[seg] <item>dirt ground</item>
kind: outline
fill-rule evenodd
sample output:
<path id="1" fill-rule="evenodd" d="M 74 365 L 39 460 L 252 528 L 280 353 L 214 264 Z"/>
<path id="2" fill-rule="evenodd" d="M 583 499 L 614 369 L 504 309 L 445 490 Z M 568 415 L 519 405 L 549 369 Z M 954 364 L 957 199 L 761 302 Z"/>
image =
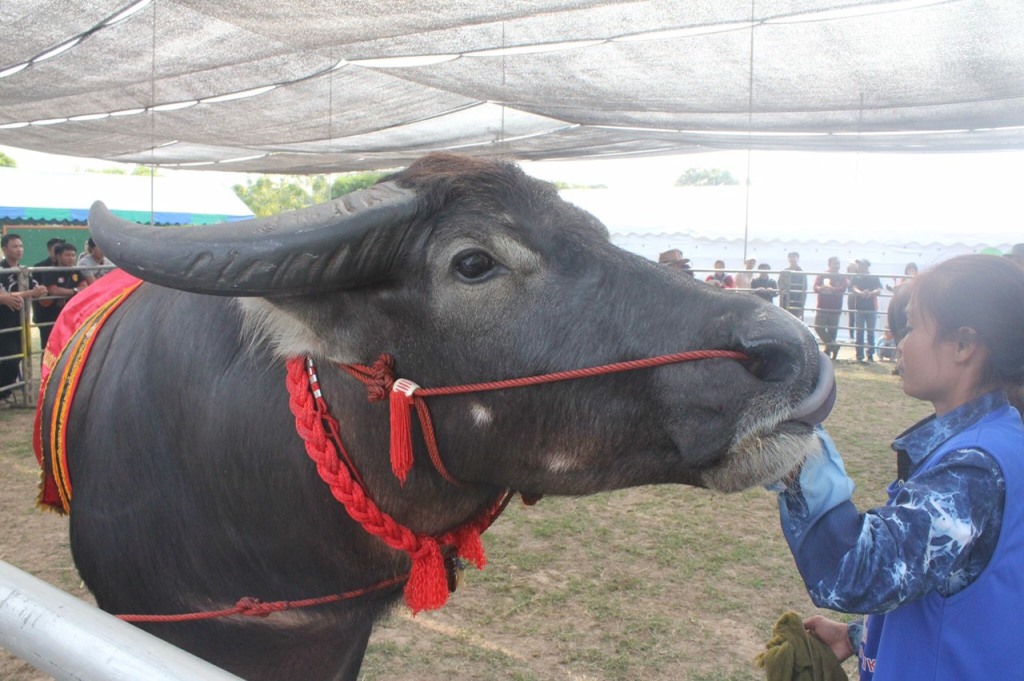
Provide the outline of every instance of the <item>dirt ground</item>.
<path id="1" fill-rule="evenodd" d="M 4 522 L 0 537 L 0 559 L 32 574 L 80 598 L 91 601 L 91 596 L 82 584 L 71 562 L 68 545 L 67 519 L 55 513 L 38 510 L 34 502 L 38 488 L 39 472 L 31 447 L 33 411 L 24 409 L 11 409 L 0 412 L 0 515 Z M 0 648 L 0 678 L 4 681 L 43 681 L 51 678 Z"/>

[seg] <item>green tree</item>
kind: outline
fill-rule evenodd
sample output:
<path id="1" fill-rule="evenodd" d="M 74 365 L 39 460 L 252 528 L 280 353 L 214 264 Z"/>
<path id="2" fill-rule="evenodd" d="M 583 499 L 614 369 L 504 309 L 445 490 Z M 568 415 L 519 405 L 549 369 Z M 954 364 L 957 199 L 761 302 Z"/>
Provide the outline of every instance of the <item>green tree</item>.
<path id="1" fill-rule="evenodd" d="M 719 169 L 689 168 L 674 183 L 675 186 L 708 186 L 731 185 L 738 185 L 739 183 L 732 175 L 729 171 Z"/>
<path id="2" fill-rule="evenodd" d="M 160 176 L 155 166 L 137 165 L 132 168 L 130 172 L 123 168 L 89 168 L 85 169 L 86 174 L 87 173 L 118 175 L 145 176 Z"/>
<path id="3" fill-rule="evenodd" d="M 15 160 L 9 156 L 2 152 L 0 152 L 0 167 L 16 167 L 17 165 Z"/>
<path id="4" fill-rule="evenodd" d="M 284 211 L 293 210 L 312 204 L 312 199 L 306 188 L 302 187 L 299 183 L 269 176 L 262 176 L 255 180 L 249 179 L 245 185 L 236 185 L 232 188 L 238 196 L 256 216 L 263 217 L 276 214 Z"/>
<path id="5" fill-rule="evenodd" d="M 345 174 L 337 178 L 331 184 L 327 176 L 320 175 L 304 177 L 260 176 L 257 180 L 248 179 L 246 185 L 234 185 L 233 189 L 237 195 L 255 215 L 262 217 L 325 202 L 351 192 L 371 186 L 387 174 L 382 172 L 359 172 Z"/>
<path id="6" fill-rule="evenodd" d="M 355 172 L 353 173 L 346 173 L 335 179 L 331 186 L 330 195 L 332 199 L 373 185 L 390 173 L 380 172 Z"/>
<path id="7" fill-rule="evenodd" d="M 580 184 L 561 181 L 552 182 L 558 190 L 577 189 L 607 189 L 607 184 Z"/>

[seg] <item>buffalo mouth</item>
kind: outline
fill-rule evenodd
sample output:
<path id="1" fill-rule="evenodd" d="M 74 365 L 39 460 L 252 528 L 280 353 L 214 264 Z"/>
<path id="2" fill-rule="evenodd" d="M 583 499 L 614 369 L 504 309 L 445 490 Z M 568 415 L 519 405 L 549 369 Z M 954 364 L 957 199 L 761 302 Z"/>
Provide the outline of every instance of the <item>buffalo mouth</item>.
<path id="1" fill-rule="evenodd" d="M 823 353 L 819 353 L 818 362 L 819 371 L 815 387 L 806 397 L 793 407 L 788 420 L 815 426 L 823 422 L 834 406 L 836 398 L 836 389 L 835 376 L 831 361 Z"/>
<path id="2" fill-rule="evenodd" d="M 723 492 L 733 492 L 779 480 L 799 465 L 820 447 L 813 429 L 826 418 L 835 404 L 836 394 L 835 378 L 830 359 L 819 352 L 817 378 L 814 388 L 794 406 L 751 409 L 743 420 L 728 452 L 717 465 L 701 472 L 702 482 L 706 487 Z"/>

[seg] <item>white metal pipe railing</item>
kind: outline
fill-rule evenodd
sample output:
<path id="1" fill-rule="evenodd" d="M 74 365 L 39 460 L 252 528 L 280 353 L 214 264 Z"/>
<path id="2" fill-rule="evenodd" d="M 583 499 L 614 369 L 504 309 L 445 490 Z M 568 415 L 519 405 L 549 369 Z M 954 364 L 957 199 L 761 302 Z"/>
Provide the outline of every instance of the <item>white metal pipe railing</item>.
<path id="1" fill-rule="evenodd" d="M 0 645 L 58 681 L 237 681 L 241 681 L 238 677 L 108 614 L 5 562 L 0 561 Z"/>

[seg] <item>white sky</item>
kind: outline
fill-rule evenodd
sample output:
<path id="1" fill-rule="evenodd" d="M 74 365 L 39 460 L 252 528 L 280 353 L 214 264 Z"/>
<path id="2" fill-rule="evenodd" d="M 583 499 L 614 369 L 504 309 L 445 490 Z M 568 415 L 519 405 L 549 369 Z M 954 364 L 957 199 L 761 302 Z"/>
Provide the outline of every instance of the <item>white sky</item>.
<path id="1" fill-rule="evenodd" d="M 742 184 L 749 164 L 751 184 L 759 192 L 769 191 L 788 196 L 814 195 L 835 197 L 825 210 L 857 212 L 867 205 L 877 212 L 905 210 L 952 216 L 961 224 L 977 215 L 982 231 L 986 222 L 1000 222 L 1003 226 L 1021 224 L 1021 240 L 1024 240 L 1024 198 L 1020 189 L 1024 171 L 1024 151 L 952 154 L 902 154 L 754 151 L 735 151 L 685 155 L 613 160 L 530 162 L 521 164 L 527 172 L 547 180 L 559 180 L 577 184 L 600 184 L 628 192 L 671 186 L 686 169 L 693 167 L 727 169 Z M 36 172 L 78 172 L 88 169 L 132 166 L 91 159 L 57 156 L 0 146 L 0 150 L 15 159 L 20 169 Z M 226 188 L 245 181 L 249 174 L 210 171 L 160 170 L 167 175 L 185 174 L 202 177 L 205 183 L 222 183 Z M 908 224 L 908 228 L 927 236 L 929 218 L 922 217 L 919 227 Z M 850 216 L 855 225 L 858 216 Z"/>
<path id="2" fill-rule="evenodd" d="M 755 151 L 749 154 L 752 183 L 762 187 L 779 185 L 812 187 L 822 185 L 859 187 L 863 190 L 878 186 L 907 186 L 928 187 L 968 194 L 979 187 L 1017 192 L 1024 174 L 1024 151 L 951 154 L 903 154 Z M 612 188 L 669 186 L 689 167 L 728 169 L 742 184 L 748 168 L 748 154 L 746 150 L 630 159 L 524 162 L 523 168 L 540 178 L 584 184 L 604 184 Z M 36 172 L 76 172 L 88 169 L 117 168 L 131 169 L 131 165 L 76 157 L 52 155 L 0 145 L 0 150 L 15 159 L 20 169 Z M 221 178 L 229 185 L 244 179 L 246 174 L 211 171 L 161 170 L 166 173 L 198 174 L 212 181 Z"/>

